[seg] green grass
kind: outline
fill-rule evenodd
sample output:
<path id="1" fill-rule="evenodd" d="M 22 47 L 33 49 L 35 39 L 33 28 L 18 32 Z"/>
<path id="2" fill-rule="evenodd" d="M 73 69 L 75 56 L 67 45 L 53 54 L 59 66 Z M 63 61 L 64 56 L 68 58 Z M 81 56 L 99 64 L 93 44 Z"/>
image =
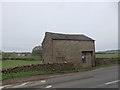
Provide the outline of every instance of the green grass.
<path id="1" fill-rule="evenodd" d="M 0 64 L 0 67 L 2 67 L 2 69 L 12 68 L 18 66 L 26 65 L 31 64 L 42 64 L 42 60 L 40 56 L 14 56 L 10 58 L 21 58 L 25 59 L 29 58 L 33 58 L 35 60 L 2 60 L 2 64 Z"/>
<path id="2" fill-rule="evenodd" d="M 61 71 L 38 71 L 24 72 L 17 73 L 3 74 L 1 79 L 0 77 L 0 79 L 4 80 L 17 77 L 24 77 L 36 75 L 42 75 L 49 74 L 62 73 L 66 73 L 77 72 L 81 72 L 85 71 L 92 70 L 99 68 L 113 66 L 114 65 L 118 65 L 118 62 L 114 62 L 114 63 L 104 65 L 100 65 L 98 66 L 85 68 L 81 68 L 77 70 Z M 119 62 L 119 64 L 120 64 L 120 63 Z"/>
<path id="3" fill-rule="evenodd" d="M 17 56 L 14 58 L 27 58 L 25 59 L 30 58 L 32 58 L 37 61 L 41 61 L 41 57 L 39 56 Z"/>
<path id="4" fill-rule="evenodd" d="M 54 74 L 55 72 L 50 71 L 44 72 L 46 71 L 30 71 L 32 72 L 27 72 L 13 73 L 7 74 L 3 74 L 2 77 L 3 80 L 17 77 L 23 77 L 35 75 L 39 75 L 50 74 Z"/>
<path id="5" fill-rule="evenodd" d="M 12 68 L 18 66 L 26 65 L 31 64 L 42 64 L 42 61 L 34 61 L 20 60 L 3 60 L 2 63 L 2 69 Z"/>
<path id="6" fill-rule="evenodd" d="M 92 67 L 81 68 L 77 70 L 65 71 L 60 71 L 63 72 L 80 72 L 84 71 L 93 70 L 99 68 L 107 67 L 116 65 L 120 64 L 120 61 L 119 63 L 117 62 L 113 62 L 113 63 L 102 65 L 100 65 Z"/>
<path id="7" fill-rule="evenodd" d="M 95 55 L 97 59 L 98 58 L 117 58 L 118 57 L 118 53 L 109 53 L 105 54 L 97 54 Z M 119 53 L 119 55 L 120 55 L 120 54 Z"/>

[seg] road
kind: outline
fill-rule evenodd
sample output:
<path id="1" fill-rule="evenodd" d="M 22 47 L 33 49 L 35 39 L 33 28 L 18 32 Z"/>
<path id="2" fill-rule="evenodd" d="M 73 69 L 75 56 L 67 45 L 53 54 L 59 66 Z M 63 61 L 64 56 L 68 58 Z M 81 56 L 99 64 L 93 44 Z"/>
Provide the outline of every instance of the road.
<path id="1" fill-rule="evenodd" d="M 102 68 L 90 71 L 84 72 L 80 72 L 71 74 L 66 76 L 54 78 L 45 80 L 37 81 L 33 83 L 27 82 L 20 85 L 13 86 L 10 88 L 118 88 L 118 84 L 120 81 L 118 78 L 118 66 L 111 66 L 113 67 Z"/>

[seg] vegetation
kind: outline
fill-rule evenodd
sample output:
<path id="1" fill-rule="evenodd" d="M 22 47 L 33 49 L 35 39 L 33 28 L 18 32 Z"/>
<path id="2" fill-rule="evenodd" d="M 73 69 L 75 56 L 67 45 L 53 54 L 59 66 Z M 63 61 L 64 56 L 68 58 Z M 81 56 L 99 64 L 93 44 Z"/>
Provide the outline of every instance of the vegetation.
<path id="1" fill-rule="evenodd" d="M 5 57 L 6 56 L 2 57 L 2 60 L 29 60 L 42 61 L 42 58 L 39 56 L 13 56 Z"/>
<path id="2" fill-rule="evenodd" d="M 23 77 L 35 75 L 39 75 L 50 74 L 54 74 L 56 72 L 50 71 L 45 71 L 47 72 L 43 71 L 30 71 L 32 72 L 27 72 L 13 73 L 7 74 L 3 74 L 2 77 L 3 80 L 6 79 L 18 77 Z"/>
<path id="3" fill-rule="evenodd" d="M 117 58 L 119 54 L 117 53 L 99 53 L 101 54 L 96 54 L 96 58 Z"/>
<path id="4" fill-rule="evenodd" d="M 33 48 L 32 51 L 32 56 L 38 56 L 42 57 L 42 46 L 37 46 Z"/>
<path id="5" fill-rule="evenodd" d="M 14 57 L 9 57 L 9 58 L 12 58 L 10 59 L 11 60 L 7 59 L 7 60 L 2 60 L 2 64 L 0 64 L 0 67 L 2 67 L 2 69 L 12 68 L 17 66 L 28 65 L 28 64 L 42 64 L 42 61 L 40 56 L 16 56 L 16 57 L 14 56 Z M 15 60 L 19 58 L 20 60 Z M 11 59 L 12 59 L 12 60 Z M 1 66 L 2 65 L 2 66 Z"/>
<path id="6" fill-rule="evenodd" d="M 99 66 L 95 66 L 95 67 L 81 68 L 77 70 L 69 70 L 69 71 L 31 71 L 31 72 L 10 73 L 10 74 L 4 74 L 2 75 L 2 80 L 5 80 L 5 79 L 15 78 L 15 77 L 26 77 L 26 76 L 32 76 L 33 75 L 55 74 L 55 73 L 71 73 L 71 72 L 82 72 L 83 71 L 93 70 L 98 68 L 107 67 L 109 66 L 117 65 L 118 64 L 118 62 L 115 62 L 111 64 L 106 64 L 106 65 L 99 65 Z M 119 64 L 120 64 L 120 63 Z"/>
<path id="7" fill-rule="evenodd" d="M 34 61 L 33 59 L 33 61 L 19 60 L 3 60 L 2 63 L 2 67 L 3 69 L 12 68 L 18 66 L 26 65 L 31 64 L 42 64 L 42 61 L 38 60 L 40 61 Z"/>
<path id="8" fill-rule="evenodd" d="M 85 68 L 81 68 L 78 70 L 64 71 L 38 71 L 24 72 L 17 73 L 3 74 L 1 79 L 4 79 L 2 80 L 18 77 L 22 77 L 34 75 L 40 75 L 47 74 L 62 73 L 63 73 L 78 72 L 90 70 L 97 69 L 98 68 L 111 66 L 119 64 L 117 63 L 119 62 L 115 62 L 111 64 L 101 65 L 93 67 Z M 41 57 L 37 55 L 32 54 L 34 55 L 32 56 L 18 56 L 14 58 L 19 58 L 17 57 L 22 58 L 34 58 L 34 60 L 29 61 L 31 60 L 2 60 L 2 67 L 3 69 L 10 68 L 18 66 L 26 65 L 31 64 L 42 64 Z M 96 58 L 117 58 L 118 57 L 118 53 L 113 53 L 109 54 L 111 53 L 107 54 L 109 53 L 105 54 L 106 53 L 102 54 L 96 54 Z"/>
<path id="9" fill-rule="evenodd" d="M 2 52 L 1 55 L 2 53 L 2 57 L 9 57 L 10 55 L 10 53 L 8 52 Z"/>

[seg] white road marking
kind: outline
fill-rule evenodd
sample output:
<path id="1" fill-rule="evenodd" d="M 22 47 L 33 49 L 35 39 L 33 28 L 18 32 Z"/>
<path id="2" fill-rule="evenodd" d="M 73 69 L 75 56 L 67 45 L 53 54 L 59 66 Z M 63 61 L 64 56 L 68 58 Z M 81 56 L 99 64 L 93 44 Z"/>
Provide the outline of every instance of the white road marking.
<path id="1" fill-rule="evenodd" d="M 1 89 L 5 87 L 4 86 L 0 86 L 0 90 L 3 90 Z"/>
<path id="2" fill-rule="evenodd" d="M 52 86 L 53 85 L 50 85 L 46 86 L 46 88 L 51 88 Z"/>
<path id="3" fill-rule="evenodd" d="M 110 82 L 104 84 L 107 85 L 119 82 L 120 80 L 117 80 L 115 81 Z"/>
<path id="4" fill-rule="evenodd" d="M 5 87 L 12 86 L 10 85 L 6 85 L 4 86 L 0 86 L 0 90 Z"/>
<path id="5" fill-rule="evenodd" d="M 43 80 L 40 82 L 44 83 L 47 81 Z"/>
<path id="6" fill-rule="evenodd" d="M 13 87 L 18 87 L 26 85 L 30 83 L 31 82 L 27 82 L 16 86 Z"/>
<path id="7" fill-rule="evenodd" d="M 104 69 L 102 68 L 98 68 L 100 69 L 91 70 L 94 71 L 98 71 Z"/>

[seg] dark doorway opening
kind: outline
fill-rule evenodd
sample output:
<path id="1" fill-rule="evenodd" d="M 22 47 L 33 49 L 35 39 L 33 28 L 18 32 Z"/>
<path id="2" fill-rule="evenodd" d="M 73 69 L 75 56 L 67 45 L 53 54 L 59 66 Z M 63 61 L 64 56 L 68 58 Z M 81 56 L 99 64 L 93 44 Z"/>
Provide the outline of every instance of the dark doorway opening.
<path id="1" fill-rule="evenodd" d="M 82 51 L 82 63 L 89 63 L 91 61 L 92 57 L 92 52 L 94 51 Z"/>

